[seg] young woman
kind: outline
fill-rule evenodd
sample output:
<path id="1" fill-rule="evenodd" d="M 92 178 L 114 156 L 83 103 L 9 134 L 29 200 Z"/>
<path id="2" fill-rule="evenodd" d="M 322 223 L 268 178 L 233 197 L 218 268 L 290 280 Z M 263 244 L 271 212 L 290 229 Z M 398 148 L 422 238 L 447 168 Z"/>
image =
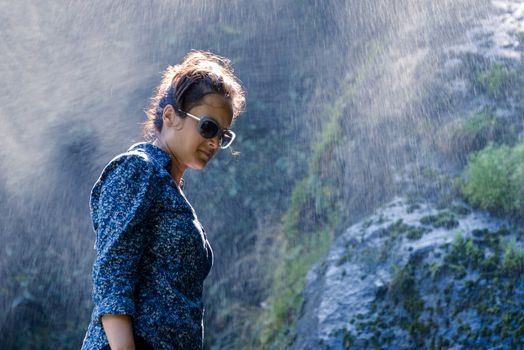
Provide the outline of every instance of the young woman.
<path id="1" fill-rule="evenodd" d="M 111 160 L 92 189 L 90 204 L 94 229 L 96 233 L 96 257 L 93 268 L 93 296 L 94 308 L 82 349 L 87 350 L 113 349 L 201 349 L 203 345 L 203 319 L 202 288 L 213 262 L 213 253 L 205 232 L 183 192 L 183 173 L 187 168 L 203 169 L 220 148 L 227 148 L 236 137 L 229 127 L 245 106 L 244 93 L 227 60 L 208 52 L 191 51 L 181 63 L 167 68 L 146 113 L 148 118 L 143 129 L 148 142 L 135 144 L 126 152 Z"/>

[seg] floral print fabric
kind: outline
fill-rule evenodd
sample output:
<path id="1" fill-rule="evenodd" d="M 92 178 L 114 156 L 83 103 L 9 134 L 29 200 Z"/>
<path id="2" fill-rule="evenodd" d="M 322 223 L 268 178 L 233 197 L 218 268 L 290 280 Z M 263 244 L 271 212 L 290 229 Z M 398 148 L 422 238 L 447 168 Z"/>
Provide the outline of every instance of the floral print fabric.
<path id="1" fill-rule="evenodd" d="M 203 342 L 203 319 L 204 309 L 202 301 L 203 283 L 213 265 L 213 253 L 205 232 L 181 189 L 177 186 L 169 172 L 171 160 L 169 154 L 151 143 L 139 143 L 132 146 L 127 152 L 116 157 L 105 167 L 91 192 L 90 206 L 94 229 L 96 233 L 96 256 L 92 270 L 94 307 L 82 350 L 98 350 L 109 344 L 99 317 L 105 314 L 126 314 L 132 316 L 134 333 L 143 338 L 156 349 L 201 349 Z"/>

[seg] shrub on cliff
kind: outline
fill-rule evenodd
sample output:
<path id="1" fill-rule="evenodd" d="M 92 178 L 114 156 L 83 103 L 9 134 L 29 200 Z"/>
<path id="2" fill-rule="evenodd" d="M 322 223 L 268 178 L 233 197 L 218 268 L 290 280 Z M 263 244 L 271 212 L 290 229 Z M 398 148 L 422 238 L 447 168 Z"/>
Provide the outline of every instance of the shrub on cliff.
<path id="1" fill-rule="evenodd" d="M 524 218 L 524 144 L 520 144 L 512 148 L 506 145 L 500 146 L 490 145 L 484 149 L 472 155 L 469 160 L 463 174 L 463 182 L 461 188 L 462 193 L 471 204 L 484 209 L 500 214 L 505 214 L 514 216 L 520 219 Z"/>
<path id="2" fill-rule="evenodd" d="M 498 63 L 495 63 L 477 74 L 476 79 L 477 86 L 490 97 L 499 100 L 506 98 L 512 93 L 518 77 L 515 71 L 509 67 Z"/>

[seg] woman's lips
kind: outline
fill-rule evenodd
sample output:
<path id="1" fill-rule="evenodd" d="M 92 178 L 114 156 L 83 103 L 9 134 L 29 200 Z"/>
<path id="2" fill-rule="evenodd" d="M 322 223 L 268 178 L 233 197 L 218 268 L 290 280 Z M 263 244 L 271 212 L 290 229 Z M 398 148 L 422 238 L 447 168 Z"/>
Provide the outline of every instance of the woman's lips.
<path id="1" fill-rule="evenodd" d="M 211 159 L 212 155 L 212 153 L 208 151 L 202 150 L 199 151 L 204 154 L 208 159 Z"/>

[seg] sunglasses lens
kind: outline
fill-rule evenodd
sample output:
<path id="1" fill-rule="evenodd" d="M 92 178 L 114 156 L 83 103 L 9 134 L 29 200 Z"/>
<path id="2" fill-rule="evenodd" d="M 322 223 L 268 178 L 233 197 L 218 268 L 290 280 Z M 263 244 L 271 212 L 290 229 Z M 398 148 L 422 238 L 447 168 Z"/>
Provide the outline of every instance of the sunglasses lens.
<path id="1" fill-rule="evenodd" d="M 204 116 L 200 118 L 199 125 L 199 131 L 202 136 L 203 137 L 208 139 L 213 138 L 219 135 L 219 143 L 221 148 L 225 148 L 229 147 L 235 138 L 235 133 L 227 129 L 221 130 L 219 125 L 216 121 L 209 117 Z"/>
<path id="2" fill-rule="evenodd" d="M 214 121 L 205 117 L 201 119 L 200 126 L 200 131 L 201 135 L 205 138 L 211 138 L 215 137 L 218 133 L 219 132 L 219 128 L 218 124 Z"/>

